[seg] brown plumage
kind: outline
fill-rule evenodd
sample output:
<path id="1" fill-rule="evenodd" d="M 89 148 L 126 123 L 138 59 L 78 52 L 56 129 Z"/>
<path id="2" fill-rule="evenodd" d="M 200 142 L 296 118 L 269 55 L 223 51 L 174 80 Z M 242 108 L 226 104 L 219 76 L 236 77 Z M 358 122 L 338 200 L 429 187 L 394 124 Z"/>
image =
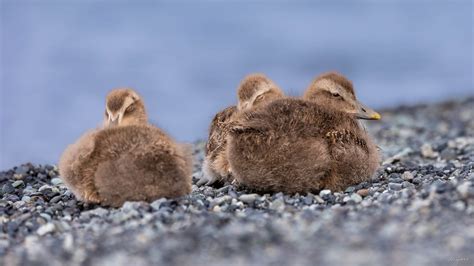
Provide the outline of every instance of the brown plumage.
<path id="1" fill-rule="evenodd" d="M 138 125 L 147 124 L 148 120 L 143 100 L 142 101 L 140 97 L 134 90 L 127 88 L 120 88 L 112 90 L 107 96 L 106 99 L 106 105 L 104 122 L 104 126 L 109 126 L 116 125 L 120 124 L 121 126 L 132 125 Z"/>
<path id="2" fill-rule="evenodd" d="M 231 171 L 227 156 L 227 136 L 232 122 L 242 111 L 255 109 L 264 105 L 276 99 L 284 97 L 283 91 L 272 81 L 263 74 L 253 74 L 244 78 L 237 89 L 238 102 L 237 106 L 231 106 L 216 114 L 211 123 L 208 140 L 206 148 L 206 157 L 203 166 L 203 176 L 200 182 L 211 184 L 217 181 L 230 181 Z"/>
<path id="3" fill-rule="evenodd" d="M 87 202 L 100 203 L 104 205 L 117 207 L 122 205 L 125 201 L 150 201 L 163 197 L 171 198 L 181 196 L 191 192 L 192 161 L 190 151 L 186 146 L 177 144 L 168 136 L 158 128 L 148 124 L 143 102 L 135 92 L 129 89 L 113 90 L 107 97 L 105 127 L 101 129 L 93 130 L 85 134 L 75 143 L 71 145 L 64 151 L 59 163 L 60 174 L 66 184 L 74 193 L 80 199 Z M 117 106 L 120 102 L 124 106 Z M 129 103 L 132 97 L 134 102 Z M 122 98 L 116 96 L 120 94 Z"/>
<path id="4" fill-rule="evenodd" d="M 241 111 L 256 107 L 273 100 L 284 97 L 283 91 L 271 80 L 262 74 L 257 73 L 249 75 L 242 80 L 240 84 L 237 92 L 238 100 L 238 110 Z"/>
<path id="5" fill-rule="evenodd" d="M 339 191 L 347 187 L 370 179 L 379 165 L 379 155 L 377 147 L 355 117 L 370 116 L 374 119 L 381 118 L 378 114 L 364 106 L 365 112 L 359 114 L 354 110 L 360 110 L 362 106 L 356 99 L 349 81 L 345 80 L 340 81 L 342 76 L 338 75 L 338 80 L 328 75 L 315 80 L 310 86 L 303 99 L 282 99 L 276 100 L 257 110 L 246 111 L 234 122 L 229 134 L 228 145 L 228 157 L 233 176 L 239 184 L 258 191 L 269 192 L 301 193 L 314 192 L 324 189 Z"/>

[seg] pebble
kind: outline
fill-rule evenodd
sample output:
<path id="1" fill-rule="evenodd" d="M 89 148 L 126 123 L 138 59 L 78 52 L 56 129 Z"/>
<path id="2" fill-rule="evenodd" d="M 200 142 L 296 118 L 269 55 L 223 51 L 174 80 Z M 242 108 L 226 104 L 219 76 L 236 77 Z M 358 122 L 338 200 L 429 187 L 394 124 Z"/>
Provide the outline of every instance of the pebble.
<path id="1" fill-rule="evenodd" d="M 474 189 L 471 182 L 465 182 L 463 183 L 457 187 L 457 190 L 460 195 L 463 199 L 467 199 L 473 197 L 474 197 Z"/>
<path id="2" fill-rule="evenodd" d="M 56 186 L 60 184 L 63 184 L 63 180 L 61 178 L 55 177 L 57 178 L 52 178 L 51 180 L 51 184 L 55 185 Z"/>
<path id="3" fill-rule="evenodd" d="M 36 231 L 38 235 L 43 236 L 50 233 L 54 232 L 56 228 L 54 224 L 52 223 L 47 223 L 38 228 L 37 231 Z"/>
<path id="4" fill-rule="evenodd" d="M 357 191 L 357 194 L 363 197 L 365 197 L 369 195 L 369 190 L 367 189 L 361 189 Z"/>
<path id="5" fill-rule="evenodd" d="M 352 193 L 354 194 L 351 194 L 350 198 L 356 203 L 360 203 L 362 201 L 362 197 L 358 194 L 356 193 Z"/>
<path id="6" fill-rule="evenodd" d="M 319 194 L 320 197 L 323 198 L 326 196 L 331 195 L 331 191 L 329 190 L 321 190 Z"/>
<path id="7" fill-rule="evenodd" d="M 151 208 L 155 210 L 159 210 L 163 204 L 164 207 L 164 205 L 167 201 L 167 199 L 165 198 L 161 198 L 159 199 L 158 199 L 154 201 L 150 204 Z"/>
<path id="8" fill-rule="evenodd" d="M 244 194 L 239 197 L 239 200 L 248 204 L 255 202 L 258 199 L 259 195 L 257 194 Z"/>
<path id="9" fill-rule="evenodd" d="M 48 185 L 44 185 L 42 186 L 37 190 L 41 192 L 52 188 L 52 187 Z"/>
<path id="10" fill-rule="evenodd" d="M 269 208 L 273 210 L 279 211 L 279 212 L 283 211 L 285 207 L 285 203 L 283 199 L 281 198 L 279 198 L 270 203 L 270 204 Z"/>
<path id="11" fill-rule="evenodd" d="M 406 171 L 402 174 L 402 179 L 406 181 L 412 181 L 414 179 L 414 175 L 410 172 Z"/>
<path id="12" fill-rule="evenodd" d="M 13 187 L 11 183 L 5 183 L 2 188 L 2 194 L 9 194 L 15 191 L 15 188 Z"/>
<path id="13" fill-rule="evenodd" d="M 231 197 L 227 195 L 225 196 L 221 196 L 223 197 L 216 198 L 212 200 L 210 205 L 212 206 L 219 205 L 223 204 L 224 203 L 228 202 L 232 200 L 232 197 Z"/>
<path id="14" fill-rule="evenodd" d="M 402 189 L 402 184 L 396 183 L 389 183 L 388 185 L 389 189 L 393 190 L 398 191 Z"/>
<path id="15" fill-rule="evenodd" d="M 353 186 L 348 187 L 345 191 L 345 193 L 353 193 L 354 192 L 356 188 Z"/>
<path id="16" fill-rule="evenodd" d="M 61 201 L 62 198 L 63 197 L 59 195 L 54 197 L 49 201 L 52 203 L 56 203 L 60 201 Z"/>
<path id="17" fill-rule="evenodd" d="M 13 182 L 12 185 L 14 188 L 17 188 L 21 186 L 24 186 L 24 182 L 22 180 L 18 180 L 18 181 Z"/>
<path id="18" fill-rule="evenodd" d="M 421 146 L 421 153 L 423 157 L 428 158 L 432 158 L 432 159 L 437 157 L 438 155 L 438 153 L 433 151 L 433 149 L 431 145 L 427 143 L 426 143 Z"/>

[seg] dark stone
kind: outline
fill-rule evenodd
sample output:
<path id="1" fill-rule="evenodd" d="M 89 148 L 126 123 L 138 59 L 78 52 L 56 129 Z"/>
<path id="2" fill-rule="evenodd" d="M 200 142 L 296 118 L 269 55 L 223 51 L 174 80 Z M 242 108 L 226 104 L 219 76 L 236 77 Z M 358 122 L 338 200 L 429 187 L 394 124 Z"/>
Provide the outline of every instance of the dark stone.
<path id="1" fill-rule="evenodd" d="M 2 188 L 2 195 L 5 194 L 9 194 L 14 192 L 15 190 L 15 189 L 12 185 L 12 184 L 8 182 L 9 183 L 4 184 Z"/>

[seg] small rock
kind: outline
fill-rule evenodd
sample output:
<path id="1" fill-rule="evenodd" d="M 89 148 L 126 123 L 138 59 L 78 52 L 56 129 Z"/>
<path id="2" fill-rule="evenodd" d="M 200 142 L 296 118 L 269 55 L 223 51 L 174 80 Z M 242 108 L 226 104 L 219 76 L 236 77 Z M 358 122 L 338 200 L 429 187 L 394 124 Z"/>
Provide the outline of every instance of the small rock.
<path id="1" fill-rule="evenodd" d="M 230 202 L 232 199 L 232 197 L 227 195 L 223 196 L 218 198 L 216 198 L 212 200 L 210 205 L 213 207 L 213 206 L 220 205 L 226 202 Z"/>
<path id="2" fill-rule="evenodd" d="M 47 222 L 51 221 L 52 218 L 51 215 L 50 215 L 46 213 L 40 213 L 40 217 L 44 218 Z"/>
<path id="3" fill-rule="evenodd" d="M 352 201 L 354 201 L 356 203 L 360 203 L 362 201 L 362 197 L 358 194 L 356 193 L 352 193 L 350 197 Z"/>
<path id="4" fill-rule="evenodd" d="M 326 202 L 320 197 L 321 196 L 316 195 L 315 194 L 314 199 L 317 203 L 322 204 Z"/>
<path id="5" fill-rule="evenodd" d="M 331 190 L 321 190 L 319 194 L 320 197 L 324 198 L 326 196 L 331 194 Z"/>
<path id="6" fill-rule="evenodd" d="M 31 197 L 29 196 L 24 195 L 21 199 L 21 201 L 22 201 L 26 203 L 30 202 L 31 201 Z"/>
<path id="7" fill-rule="evenodd" d="M 457 187 L 457 190 L 460 195 L 463 199 L 467 199 L 471 197 L 474 197 L 474 188 L 472 188 L 472 183 L 470 182 L 465 182 L 463 183 Z"/>
<path id="8" fill-rule="evenodd" d="M 153 210 L 159 210 L 164 204 L 167 200 L 166 198 L 161 198 L 159 199 L 158 199 L 152 202 L 150 205 Z"/>
<path id="9" fill-rule="evenodd" d="M 38 235 L 43 236 L 49 233 L 50 233 L 54 232 L 56 227 L 55 226 L 53 223 L 47 223 L 38 228 L 37 233 Z"/>
<path id="10" fill-rule="evenodd" d="M 279 211 L 279 212 L 283 211 L 285 207 L 285 203 L 283 199 L 281 198 L 279 198 L 271 202 L 269 208 L 273 210 Z"/>
<path id="11" fill-rule="evenodd" d="M 365 197 L 369 195 L 369 190 L 367 189 L 361 189 L 357 191 L 357 194 L 363 197 Z"/>
<path id="12" fill-rule="evenodd" d="M 14 187 L 17 188 L 21 186 L 24 186 L 24 181 L 20 180 L 18 180 L 12 183 L 13 188 Z"/>
<path id="13" fill-rule="evenodd" d="M 441 153 L 440 155 L 442 159 L 449 161 L 450 160 L 454 160 L 458 157 L 457 156 L 456 152 L 452 149 L 444 149 Z"/>
<path id="14" fill-rule="evenodd" d="M 56 186 L 60 184 L 63 184 L 63 182 L 61 178 L 56 177 L 51 179 L 51 184 L 55 185 Z"/>
<path id="15" fill-rule="evenodd" d="M 351 201 L 351 197 L 350 196 L 346 196 L 343 198 L 343 202 L 346 203 L 350 201 Z"/>
<path id="16" fill-rule="evenodd" d="M 51 189 L 51 186 L 47 185 L 45 185 L 41 186 L 38 190 L 40 192 L 44 191 L 48 189 Z"/>
<path id="17" fill-rule="evenodd" d="M 406 181 L 410 181 L 414 179 L 414 175 L 410 172 L 409 171 L 405 171 L 402 175 L 402 179 Z"/>
<path id="18" fill-rule="evenodd" d="M 2 190 L 2 194 L 9 194 L 15 191 L 15 189 L 12 185 L 11 183 L 7 183 L 3 185 Z"/>
<path id="19" fill-rule="evenodd" d="M 50 203 L 56 203 L 60 201 L 61 201 L 62 197 L 60 196 L 57 196 L 53 197 L 50 201 Z"/>
<path id="20" fill-rule="evenodd" d="M 402 189 L 402 184 L 398 183 L 389 183 L 388 186 L 390 190 L 393 190 L 398 191 Z"/>
<path id="21" fill-rule="evenodd" d="M 466 206 L 465 206 L 464 202 L 460 201 L 455 202 L 453 205 L 452 205 L 454 209 L 455 209 L 459 211 L 464 211 Z"/>
<path id="22" fill-rule="evenodd" d="M 422 145 L 421 149 L 421 153 L 423 157 L 428 158 L 436 158 L 438 155 L 438 153 L 433 151 L 433 149 L 431 145 L 427 143 L 426 143 Z"/>
<path id="23" fill-rule="evenodd" d="M 411 181 L 415 184 L 421 184 L 423 179 L 420 177 L 416 177 Z"/>
<path id="24" fill-rule="evenodd" d="M 415 188 L 415 185 L 407 181 L 403 181 L 405 182 L 402 182 L 402 188 L 407 188 L 412 189 L 410 188 Z"/>
<path id="25" fill-rule="evenodd" d="M 345 193 L 353 193 L 354 192 L 356 188 L 352 186 L 348 187 L 345 191 Z"/>
<path id="26" fill-rule="evenodd" d="M 308 195 L 303 198 L 303 202 L 307 205 L 311 205 L 313 202 L 313 196 L 309 195 Z"/>
<path id="27" fill-rule="evenodd" d="M 244 194 L 239 197 L 239 200 L 248 204 L 255 202 L 255 200 L 260 196 L 257 194 Z"/>

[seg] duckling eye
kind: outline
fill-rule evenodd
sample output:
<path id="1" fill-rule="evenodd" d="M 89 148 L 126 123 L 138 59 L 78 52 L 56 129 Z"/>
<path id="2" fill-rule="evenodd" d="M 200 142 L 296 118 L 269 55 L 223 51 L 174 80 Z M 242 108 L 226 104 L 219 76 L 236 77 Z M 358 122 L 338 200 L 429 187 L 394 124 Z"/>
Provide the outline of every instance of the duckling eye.
<path id="1" fill-rule="evenodd" d="M 263 100 L 264 96 L 265 95 L 260 95 L 256 97 L 255 101 L 259 101 Z"/>
<path id="2" fill-rule="evenodd" d="M 336 92 L 337 93 L 331 93 L 333 97 L 337 97 L 337 98 L 342 96 L 340 94 Z"/>
<path id="3" fill-rule="evenodd" d="M 132 105 L 128 106 L 126 110 L 125 109 L 125 113 L 130 113 L 134 111 L 135 109 L 135 107 L 133 103 Z"/>

